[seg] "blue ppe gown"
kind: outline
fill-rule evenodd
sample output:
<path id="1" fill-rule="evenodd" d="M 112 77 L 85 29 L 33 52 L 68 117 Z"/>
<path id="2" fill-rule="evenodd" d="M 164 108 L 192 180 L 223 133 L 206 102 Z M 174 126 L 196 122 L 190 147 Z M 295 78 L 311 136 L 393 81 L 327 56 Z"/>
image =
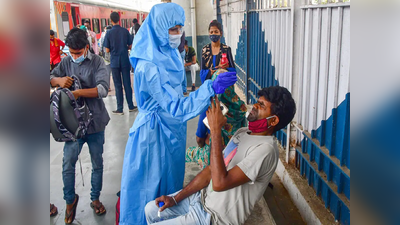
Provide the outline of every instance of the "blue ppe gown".
<path id="1" fill-rule="evenodd" d="M 182 83 L 185 73 L 181 57 L 177 49 L 171 49 L 168 39 L 169 35 L 168 29 L 177 25 L 183 25 L 185 20 L 184 9 L 175 3 L 162 3 L 154 6 L 135 37 L 130 57 L 131 64 L 134 68 L 134 90 L 139 112 L 130 130 L 125 152 L 121 182 L 120 209 L 120 225 L 146 225 L 144 209 L 147 203 L 162 195 L 170 194 L 182 189 L 185 169 L 186 125 L 187 121 L 197 116 L 209 106 L 211 97 L 215 95 L 211 80 L 206 81 L 197 91 L 190 93 L 189 97 L 183 97 Z"/>

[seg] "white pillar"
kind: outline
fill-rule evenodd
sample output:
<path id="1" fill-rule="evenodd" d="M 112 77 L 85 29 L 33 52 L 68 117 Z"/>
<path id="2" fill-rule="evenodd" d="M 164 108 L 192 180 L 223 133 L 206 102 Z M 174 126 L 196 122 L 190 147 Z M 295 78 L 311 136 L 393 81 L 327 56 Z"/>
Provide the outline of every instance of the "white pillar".
<path id="1" fill-rule="evenodd" d="M 197 51 L 197 36 L 196 27 L 197 29 L 196 20 L 196 6 L 195 0 L 191 0 L 191 6 L 190 4 L 191 12 L 191 17 L 192 39 L 192 44 L 193 48 Z"/>

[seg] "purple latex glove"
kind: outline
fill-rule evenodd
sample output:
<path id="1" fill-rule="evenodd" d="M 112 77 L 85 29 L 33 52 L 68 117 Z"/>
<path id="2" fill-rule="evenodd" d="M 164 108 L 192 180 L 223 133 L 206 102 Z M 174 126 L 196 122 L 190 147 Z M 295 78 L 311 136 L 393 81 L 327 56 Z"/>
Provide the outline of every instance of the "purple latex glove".
<path id="1" fill-rule="evenodd" d="M 212 86 L 216 94 L 220 94 L 224 93 L 225 89 L 232 85 L 237 81 L 236 72 L 226 72 L 218 75 L 216 79 L 213 82 Z"/>

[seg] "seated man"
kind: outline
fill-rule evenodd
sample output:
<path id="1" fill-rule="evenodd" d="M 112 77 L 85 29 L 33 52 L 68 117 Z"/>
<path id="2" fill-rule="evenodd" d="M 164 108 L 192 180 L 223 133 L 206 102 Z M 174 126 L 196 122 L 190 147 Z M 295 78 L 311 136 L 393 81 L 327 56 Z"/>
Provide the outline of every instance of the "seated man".
<path id="1" fill-rule="evenodd" d="M 185 39 L 185 44 L 184 46 L 186 54 L 185 57 L 185 62 L 184 66 L 186 71 L 191 71 L 192 85 L 192 90 L 190 91 L 195 91 L 196 72 L 197 71 L 200 69 L 196 56 L 196 53 L 193 47 L 189 47 L 188 45 L 188 41 L 186 40 Z"/>
<path id="2" fill-rule="evenodd" d="M 201 172 L 182 190 L 169 196 L 162 196 L 148 203 L 145 208 L 146 218 L 149 225 L 159 221 L 158 210 L 162 219 L 169 219 L 158 224 L 172 224 L 176 225 L 193 224 L 218 224 L 243 224 L 247 219 L 256 203 L 263 195 L 277 167 L 279 153 L 276 141 L 273 137 L 273 133 L 283 128 L 290 123 L 295 114 L 296 108 L 295 103 L 289 91 L 283 87 L 276 86 L 263 89 L 257 93 L 260 97 L 247 118 L 249 122 L 249 127 L 239 129 L 223 151 L 222 147 L 221 130 L 227 120 L 223 115 L 219 107 L 219 102 L 217 98 L 206 113 L 209 122 L 212 141 L 210 160 L 210 165 Z M 160 202 L 165 204 L 161 207 L 157 207 Z"/>

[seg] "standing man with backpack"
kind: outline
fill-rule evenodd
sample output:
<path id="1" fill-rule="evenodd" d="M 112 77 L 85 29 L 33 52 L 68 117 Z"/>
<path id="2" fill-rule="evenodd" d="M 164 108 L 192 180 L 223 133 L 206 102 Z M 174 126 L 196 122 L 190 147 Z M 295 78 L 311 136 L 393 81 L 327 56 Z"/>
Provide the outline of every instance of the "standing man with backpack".
<path id="1" fill-rule="evenodd" d="M 137 110 L 133 103 L 133 89 L 132 91 L 130 72 L 131 65 L 129 60 L 128 49 L 131 49 L 132 43 L 132 38 L 127 29 L 123 28 L 119 25 L 120 16 L 117 12 L 113 12 L 109 15 L 113 26 L 111 30 L 107 32 L 104 41 L 103 45 L 106 53 L 111 53 L 111 62 L 110 62 L 115 89 L 117 101 L 117 110 L 111 112 L 114 114 L 119 115 L 123 115 L 123 90 L 124 88 L 127 104 L 128 102 L 129 112 Z"/>
<path id="2" fill-rule="evenodd" d="M 132 21 L 134 25 L 131 27 L 129 32 L 132 37 L 133 40 L 134 38 L 134 37 L 137 33 L 140 27 L 140 26 L 137 19 L 135 19 L 137 18 L 133 19 L 133 21 Z"/>
<path id="3" fill-rule="evenodd" d="M 107 211 L 99 199 L 102 188 L 103 166 L 103 147 L 105 139 L 104 130 L 110 119 L 102 99 L 106 97 L 108 93 L 109 83 L 109 76 L 103 60 L 100 56 L 93 54 L 89 51 L 90 44 L 87 38 L 85 31 L 74 27 L 68 34 L 66 38 L 66 44 L 69 48 L 70 54 L 50 73 L 50 83 L 52 87 L 70 88 L 73 84 L 74 80 L 70 77 L 74 75 L 81 81 L 82 89 L 71 91 L 76 99 L 80 97 L 84 99 L 92 115 L 93 120 L 88 126 L 87 133 L 83 138 L 79 139 L 75 142 L 70 141 L 65 143 L 63 152 L 63 172 L 62 172 L 64 187 L 64 199 L 67 203 L 65 214 L 65 223 L 70 224 L 74 221 L 79 197 L 75 192 L 75 166 L 84 143 L 88 144 L 92 163 L 91 186 L 91 206 L 97 215 L 102 215 Z"/>

